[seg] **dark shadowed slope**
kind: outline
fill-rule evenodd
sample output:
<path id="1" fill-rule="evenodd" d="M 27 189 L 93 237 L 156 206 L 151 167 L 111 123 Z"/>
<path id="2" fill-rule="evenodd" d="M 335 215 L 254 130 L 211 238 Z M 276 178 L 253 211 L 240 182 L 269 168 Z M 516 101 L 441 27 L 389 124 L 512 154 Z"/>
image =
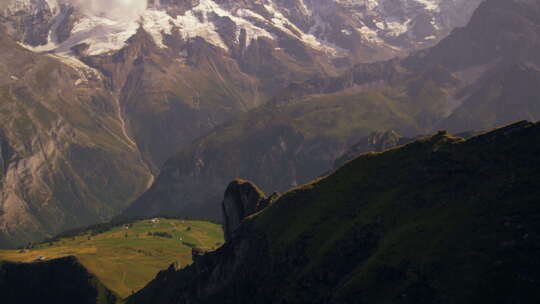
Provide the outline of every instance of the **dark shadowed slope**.
<path id="1" fill-rule="evenodd" d="M 113 304 L 117 302 L 117 298 L 115 294 L 108 290 L 97 278 L 92 275 L 73 257 L 66 257 L 59 259 L 45 262 L 25 263 L 4 263 L 0 262 L 0 290 L 2 303 L 9 304 L 36 303 L 69 303 L 92 304 Z"/>
<path id="2" fill-rule="evenodd" d="M 333 163 L 348 147 L 377 130 L 394 129 L 409 135 L 425 133 L 404 110 L 400 104 L 387 97 L 386 92 L 374 92 L 370 94 L 347 94 L 314 97 L 300 102 L 282 106 L 276 105 L 268 105 L 242 115 L 232 122 L 219 127 L 208 135 L 196 141 L 189 147 L 181 151 L 164 165 L 156 182 L 147 192 L 130 206 L 122 215 L 129 216 L 171 214 L 216 219 L 221 217 L 219 205 L 221 194 L 229 181 L 237 177 L 253 180 L 265 191 L 285 191 L 291 187 L 304 183 L 330 169 Z"/>
<path id="3" fill-rule="evenodd" d="M 246 219 L 224 246 L 217 251 L 198 258 L 192 266 L 176 271 L 171 269 L 163 272 L 143 290 L 130 298 L 129 303 L 274 303 L 532 303 L 540 301 L 540 267 L 536 258 L 540 252 L 540 188 L 536 187 L 540 176 L 540 124 L 521 122 L 466 140 L 443 132 L 382 153 L 368 153 L 348 163 L 331 175 L 287 192 L 263 211 Z"/>

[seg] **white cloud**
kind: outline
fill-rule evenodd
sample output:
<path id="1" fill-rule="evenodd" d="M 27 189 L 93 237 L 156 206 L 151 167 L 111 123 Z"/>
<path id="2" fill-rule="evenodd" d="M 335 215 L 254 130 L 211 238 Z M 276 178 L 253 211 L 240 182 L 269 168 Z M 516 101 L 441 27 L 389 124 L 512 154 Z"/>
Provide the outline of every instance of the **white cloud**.
<path id="1" fill-rule="evenodd" d="M 71 3 L 88 15 L 103 17 L 118 21 L 132 21 L 138 19 L 143 14 L 147 7 L 147 0 L 63 0 L 70 3 Z"/>

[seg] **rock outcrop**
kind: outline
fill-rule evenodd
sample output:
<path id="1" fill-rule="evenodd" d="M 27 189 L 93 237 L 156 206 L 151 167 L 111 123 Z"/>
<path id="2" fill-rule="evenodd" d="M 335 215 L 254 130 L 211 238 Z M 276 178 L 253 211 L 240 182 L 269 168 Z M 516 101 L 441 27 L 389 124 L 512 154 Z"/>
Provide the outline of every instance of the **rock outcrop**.
<path id="1" fill-rule="evenodd" d="M 266 196 L 256 185 L 248 181 L 237 179 L 230 183 L 226 190 L 222 204 L 225 240 L 230 240 L 234 231 L 239 227 L 244 218 L 258 212 L 266 207 L 268 203 Z"/>
<path id="2" fill-rule="evenodd" d="M 352 146 L 340 157 L 334 162 L 334 169 L 338 168 L 347 162 L 359 156 L 360 154 L 368 152 L 381 152 L 393 147 L 412 141 L 412 139 L 405 138 L 392 130 L 387 131 L 373 132 L 367 137 L 363 139 L 356 144 Z"/>

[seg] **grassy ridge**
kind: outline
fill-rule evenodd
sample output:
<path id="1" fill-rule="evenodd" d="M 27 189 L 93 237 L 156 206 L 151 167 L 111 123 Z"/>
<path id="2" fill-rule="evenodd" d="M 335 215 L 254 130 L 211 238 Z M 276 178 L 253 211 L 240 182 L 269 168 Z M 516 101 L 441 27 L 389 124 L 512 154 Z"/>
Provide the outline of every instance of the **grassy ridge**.
<path id="1" fill-rule="evenodd" d="M 289 278 L 285 294 L 292 299 L 323 299 L 331 294 L 333 303 L 491 303 L 500 298 L 500 303 L 516 303 L 527 297 L 540 299 L 535 283 L 539 265 L 531 259 L 538 253 L 538 198 L 540 194 L 535 184 L 538 179 L 539 125 L 523 122 L 466 140 L 443 132 L 382 153 L 368 153 L 348 163 L 331 175 L 286 193 L 272 206 L 253 218 L 254 224 L 267 235 L 273 255 L 279 255 L 293 248 L 303 253 L 306 263 Z"/>
<path id="2" fill-rule="evenodd" d="M 53 242 L 44 243 L 36 246 L 31 250 L 26 251 L 8 250 L 0 251 L 0 260 L 15 262 L 33 262 L 43 256 L 46 260 L 69 256 L 74 256 L 107 287 L 122 297 L 127 296 L 143 287 L 148 282 L 160 271 L 175 263 L 177 267 L 183 267 L 192 263 L 191 248 L 196 247 L 206 250 L 213 250 L 223 244 L 223 233 L 220 226 L 212 223 L 195 221 L 186 221 L 174 219 L 160 219 L 158 224 L 147 220 L 134 223 L 128 229 L 124 226 L 115 227 L 108 231 L 95 235 L 90 232 L 83 232 L 76 236 L 63 238 Z"/>
<path id="3" fill-rule="evenodd" d="M 129 300 L 131 303 L 296 303 L 358 304 L 362 303 L 401 304 L 437 303 L 442 304 L 467 303 L 540 303 L 540 265 L 537 258 L 540 254 L 540 189 L 537 185 L 540 177 L 540 123 L 521 122 L 466 139 L 452 135 L 444 131 L 380 153 L 366 153 L 348 162 L 332 173 L 283 194 L 267 208 L 251 216 L 237 229 L 231 242 L 181 271 L 164 272 Z"/>

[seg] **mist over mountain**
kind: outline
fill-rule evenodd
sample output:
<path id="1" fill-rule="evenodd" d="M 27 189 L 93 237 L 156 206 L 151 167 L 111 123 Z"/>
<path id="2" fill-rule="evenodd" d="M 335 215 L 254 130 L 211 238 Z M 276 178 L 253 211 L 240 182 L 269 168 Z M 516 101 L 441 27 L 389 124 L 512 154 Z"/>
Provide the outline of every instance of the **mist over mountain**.
<path id="1" fill-rule="evenodd" d="M 146 0 L 113 0 L 109 1 L 101 0 L 88 1 L 76 0 L 64 0 L 59 2 L 59 4 L 67 3 L 72 5 L 86 15 L 97 17 L 101 16 L 112 20 L 123 21 L 137 21 L 147 8 L 148 4 Z M 54 6 L 54 2 L 48 2 L 50 6 Z"/>

